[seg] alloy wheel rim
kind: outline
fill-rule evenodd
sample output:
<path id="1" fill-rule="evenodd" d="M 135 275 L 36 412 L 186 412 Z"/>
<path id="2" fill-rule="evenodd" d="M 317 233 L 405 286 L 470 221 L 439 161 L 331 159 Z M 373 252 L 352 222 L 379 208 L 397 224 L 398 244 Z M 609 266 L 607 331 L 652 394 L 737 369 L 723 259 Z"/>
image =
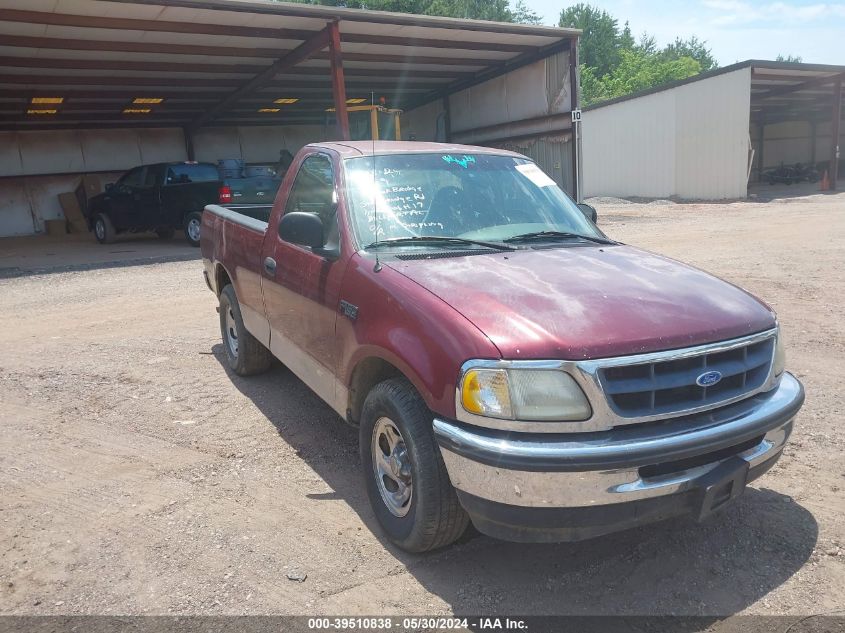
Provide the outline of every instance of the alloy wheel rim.
<path id="1" fill-rule="evenodd" d="M 191 219 L 188 224 L 188 233 L 190 238 L 194 241 L 199 241 L 200 237 L 200 224 L 199 220 L 195 219 Z"/>
<path id="2" fill-rule="evenodd" d="M 374 474 L 380 495 L 386 507 L 395 516 L 404 518 L 409 512 L 413 495 L 413 485 L 411 469 L 411 462 L 404 439 L 393 421 L 386 417 L 382 417 L 377 420 L 373 431 L 371 447 Z"/>
<path id="3" fill-rule="evenodd" d="M 98 220 L 95 225 L 95 228 L 96 234 L 99 239 L 103 239 L 105 234 L 105 230 L 102 221 Z"/>
<path id="4" fill-rule="evenodd" d="M 239 349 L 237 331 L 235 316 L 230 305 L 227 310 L 226 319 L 226 338 L 229 349 L 234 358 L 237 358 Z"/>

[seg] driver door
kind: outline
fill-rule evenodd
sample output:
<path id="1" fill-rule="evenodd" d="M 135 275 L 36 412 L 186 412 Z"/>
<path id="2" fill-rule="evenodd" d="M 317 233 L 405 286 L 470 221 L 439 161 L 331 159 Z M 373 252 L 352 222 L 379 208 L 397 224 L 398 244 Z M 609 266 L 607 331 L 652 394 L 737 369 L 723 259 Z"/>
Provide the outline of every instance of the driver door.
<path id="1" fill-rule="evenodd" d="M 110 218 L 116 229 L 121 230 L 134 227 L 134 196 L 136 188 L 144 184 L 146 176 L 146 167 L 135 167 L 120 178 L 108 194 Z"/>
<path id="2" fill-rule="evenodd" d="M 267 230 L 262 253 L 263 268 L 262 287 L 267 318 L 270 326 L 270 350 L 327 402 L 335 404 L 337 394 L 335 377 L 339 350 L 335 336 L 336 321 L 338 314 L 340 287 L 346 264 L 345 257 L 332 261 L 314 253 L 308 248 L 283 241 L 279 236 L 277 224 L 271 224 Z M 296 176 L 286 200 L 284 213 L 295 211 L 313 213 L 322 218 L 324 229 L 324 244 L 337 239 L 337 217 L 336 168 L 331 157 L 325 153 L 314 152 L 304 156 L 300 163 L 294 166 Z"/>

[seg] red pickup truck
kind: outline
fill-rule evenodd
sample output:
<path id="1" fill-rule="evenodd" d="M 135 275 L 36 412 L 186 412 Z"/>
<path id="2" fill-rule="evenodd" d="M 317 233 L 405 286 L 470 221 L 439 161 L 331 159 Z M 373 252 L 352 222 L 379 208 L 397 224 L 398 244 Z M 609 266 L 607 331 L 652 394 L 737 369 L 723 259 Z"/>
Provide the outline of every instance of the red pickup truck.
<path id="1" fill-rule="evenodd" d="M 206 282 L 219 298 L 220 325 L 228 363 L 238 376 L 265 372 L 275 356 L 359 431 L 363 477 L 376 517 L 390 540 L 409 551 L 425 551 L 454 542 L 471 522 L 484 534 L 516 541 L 578 540 L 679 515 L 703 518 L 730 502 L 778 460 L 804 398 L 802 384 L 784 369 L 784 344 L 772 309 L 745 291 L 690 266 L 610 240 L 532 161 L 519 154 L 489 148 L 407 142 L 337 142 L 308 145 L 299 152 L 280 189 L 267 223 L 219 206 L 204 209 L 201 242 Z"/>

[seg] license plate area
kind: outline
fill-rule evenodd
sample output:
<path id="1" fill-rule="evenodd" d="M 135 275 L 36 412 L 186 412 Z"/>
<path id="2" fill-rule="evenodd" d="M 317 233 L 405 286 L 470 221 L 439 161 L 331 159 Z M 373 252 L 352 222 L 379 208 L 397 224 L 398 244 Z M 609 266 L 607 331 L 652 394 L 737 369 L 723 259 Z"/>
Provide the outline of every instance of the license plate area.
<path id="1" fill-rule="evenodd" d="M 697 519 L 701 521 L 720 510 L 743 493 L 748 480 L 749 465 L 747 461 L 739 457 L 733 457 L 726 460 L 710 471 L 698 478 L 697 482 L 700 489 L 700 500 L 699 511 Z"/>

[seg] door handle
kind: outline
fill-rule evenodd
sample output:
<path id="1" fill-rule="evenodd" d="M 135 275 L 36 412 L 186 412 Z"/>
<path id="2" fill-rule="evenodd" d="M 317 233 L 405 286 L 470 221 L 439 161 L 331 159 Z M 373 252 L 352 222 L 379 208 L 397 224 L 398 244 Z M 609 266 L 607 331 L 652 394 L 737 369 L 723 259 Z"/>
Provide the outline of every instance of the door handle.
<path id="1" fill-rule="evenodd" d="M 271 257 L 267 257 L 264 261 L 264 268 L 267 273 L 271 275 L 275 274 L 277 264 L 275 260 Z"/>

